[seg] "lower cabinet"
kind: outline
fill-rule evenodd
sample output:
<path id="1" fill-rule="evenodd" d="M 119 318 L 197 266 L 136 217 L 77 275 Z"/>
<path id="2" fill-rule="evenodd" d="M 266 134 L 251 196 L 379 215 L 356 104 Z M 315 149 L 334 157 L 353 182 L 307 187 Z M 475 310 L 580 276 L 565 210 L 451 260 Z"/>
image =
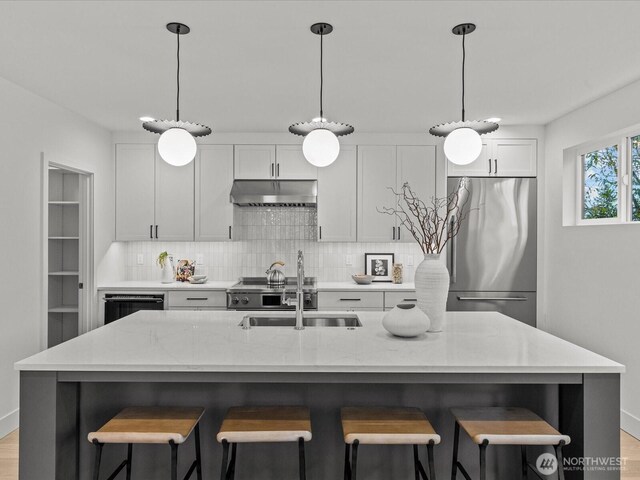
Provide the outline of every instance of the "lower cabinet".
<path id="1" fill-rule="evenodd" d="M 384 294 L 384 311 L 393 309 L 397 305 L 403 303 L 417 303 L 416 291 L 386 291 Z"/>
<path id="2" fill-rule="evenodd" d="M 324 310 L 379 311 L 383 310 L 384 304 L 384 292 L 361 292 L 349 290 L 343 291 L 322 291 L 318 293 L 318 310 L 322 311 Z"/>
<path id="3" fill-rule="evenodd" d="M 226 292 L 223 290 L 197 290 L 193 291 L 169 291 L 168 296 L 167 310 L 189 310 L 212 309 L 226 309 Z"/>

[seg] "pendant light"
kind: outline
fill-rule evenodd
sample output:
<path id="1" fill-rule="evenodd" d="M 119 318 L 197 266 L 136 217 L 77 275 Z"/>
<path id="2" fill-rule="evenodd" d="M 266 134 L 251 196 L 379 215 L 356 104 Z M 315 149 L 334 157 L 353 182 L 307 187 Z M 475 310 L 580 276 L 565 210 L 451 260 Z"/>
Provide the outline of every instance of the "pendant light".
<path id="1" fill-rule="evenodd" d="M 206 136 L 212 132 L 209 127 L 195 123 L 180 120 L 180 109 L 179 105 L 180 95 L 180 36 L 190 33 L 190 27 L 181 23 L 173 22 L 166 25 L 167 30 L 176 35 L 177 41 L 177 71 L 176 80 L 177 84 L 176 107 L 176 120 L 149 120 L 142 123 L 143 128 L 151 132 L 161 134 L 158 144 L 158 151 L 162 159 L 169 164 L 175 166 L 182 166 L 191 162 L 196 155 L 197 147 L 194 137 Z"/>
<path id="2" fill-rule="evenodd" d="M 477 120 L 469 121 L 465 119 L 465 64 L 466 58 L 465 41 L 466 35 L 472 33 L 476 28 L 475 24 L 465 23 L 455 26 L 452 30 L 453 34 L 462 36 L 462 121 L 441 124 L 433 127 L 428 131 L 434 136 L 445 137 L 444 152 L 450 162 L 460 165 L 469 164 L 478 158 L 482 149 L 482 142 L 480 135 L 492 132 L 498 129 L 499 125 L 491 119 L 487 120 Z"/>
<path id="3" fill-rule="evenodd" d="M 323 105 L 323 37 L 333 31 L 332 25 L 325 23 L 315 23 L 310 28 L 311 32 L 320 36 L 320 115 L 309 122 L 296 123 L 290 126 L 289 130 L 292 134 L 304 136 L 303 147 L 303 153 L 308 162 L 317 167 L 324 167 L 333 163 L 339 155 L 340 145 L 337 136 L 347 135 L 353 133 L 354 127 L 350 125 L 336 122 L 329 122 L 324 118 Z"/>

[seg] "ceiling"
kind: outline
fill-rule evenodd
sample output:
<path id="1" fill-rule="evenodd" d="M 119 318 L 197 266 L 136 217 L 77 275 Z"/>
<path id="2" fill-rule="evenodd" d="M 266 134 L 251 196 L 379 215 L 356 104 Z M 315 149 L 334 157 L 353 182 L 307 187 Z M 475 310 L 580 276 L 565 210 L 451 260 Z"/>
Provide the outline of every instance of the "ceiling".
<path id="1" fill-rule="evenodd" d="M 140 130 L 139 115 L 173 119 L 175 107 L 175 37 L 165 29 L 166 22 L 179 21 L 191 26 L 191 34 L 182 38 L 181 116 L 186 120 L 207 124 L 218 132 L 284 132 L 291 123 L 308 120 L 318 114 L 319 39 L 308 30 L 311 24 L 321 20 L 334 24 L 334 32 L 325 39 L 325 116 L 331 120 L 350 123 L 360 132 L 425 132 L 432 124 L 459 120 L 461 41 L 450 32 L 457 23 L 472 21 L 479 27 L 467 40 L 467 118 L 476 119 L 498 116 L 507 124 L 542 124 L 640 78 L 638 57 L 640 1 L 143 1 L 30 1 L 0 2 L 4 26 L 0 32 L 0 76 L 115 131 Z"/>

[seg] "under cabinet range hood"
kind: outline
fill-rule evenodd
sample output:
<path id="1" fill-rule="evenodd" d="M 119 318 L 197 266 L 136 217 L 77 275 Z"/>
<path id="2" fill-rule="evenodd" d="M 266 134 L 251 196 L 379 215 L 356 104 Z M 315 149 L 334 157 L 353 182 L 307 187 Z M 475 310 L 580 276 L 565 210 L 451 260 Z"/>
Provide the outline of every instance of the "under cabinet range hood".
<path id="1" fill-rule="evenodd" d="M 274 206 L 291 207 L 316 206 L 317 202 L 317 180 L 234 180 L 230 195 L 230 199 L 233 204 L 240 206 Z"/>

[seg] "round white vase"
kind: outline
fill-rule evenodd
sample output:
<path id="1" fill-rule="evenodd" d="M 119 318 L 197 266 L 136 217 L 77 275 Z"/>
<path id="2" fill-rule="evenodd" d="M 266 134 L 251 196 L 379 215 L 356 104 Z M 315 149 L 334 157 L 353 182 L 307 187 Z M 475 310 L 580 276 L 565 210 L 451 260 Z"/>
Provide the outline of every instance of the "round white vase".
<path id="1" fill-rule="evenodd" d="M 425 258 L 416 269 L 415 276 L 415 283 L 418 306 L 429 317 L 431 324 L 429 331 L 434 332 L 439 332 L 443 330 L 443 325 L 445 316 L 446 306 L 450 282 L 449 272 L 444 263 L 440 261 L 440 254 L 425 254 Z"/>
<path id="2" fill-rule="evenodd" d="M 430 323 L 428 316 L 419 308 L 414 304 L 399 304 L 383 316 L 382 323 L 383 327 L 390 333 L 396 336 L 403 337 L 414 337 L 424 333 L 429 329 Z"/>

